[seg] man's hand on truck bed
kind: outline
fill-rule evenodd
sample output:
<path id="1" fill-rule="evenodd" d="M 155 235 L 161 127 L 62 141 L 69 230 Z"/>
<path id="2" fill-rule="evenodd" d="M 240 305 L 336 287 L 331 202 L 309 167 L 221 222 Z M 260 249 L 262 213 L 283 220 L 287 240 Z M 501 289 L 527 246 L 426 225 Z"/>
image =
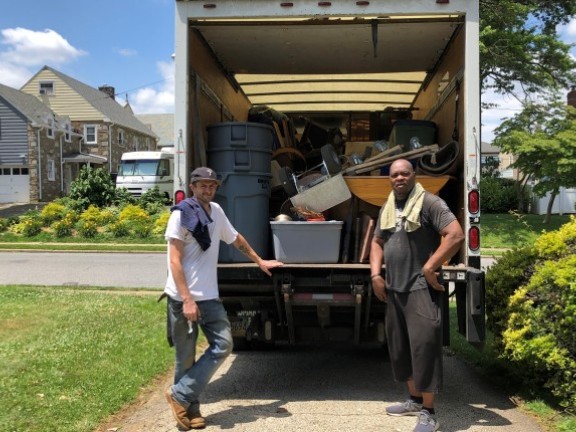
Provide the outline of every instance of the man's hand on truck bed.
<path id="1" fill-rule="evenodd" d="M 285 264 L 281 262 L 276 260 L 260 260 L 257 264 L 259 265 L 260 269 L 268 275 L 270 276 L 273 274 L 269 271 L 271 269 L 283 266 Z"/>

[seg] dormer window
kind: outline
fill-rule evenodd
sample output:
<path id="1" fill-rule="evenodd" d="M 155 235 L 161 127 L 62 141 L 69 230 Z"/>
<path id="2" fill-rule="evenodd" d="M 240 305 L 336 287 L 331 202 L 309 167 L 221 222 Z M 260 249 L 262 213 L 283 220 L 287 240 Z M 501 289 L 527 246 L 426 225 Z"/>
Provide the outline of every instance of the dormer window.
<path id="1" fill-rule="evenodd" d="M 54 93 L 54 83 L 51 81 L 41 81 L 39 84 L 39 94 L 42 95 L 53 95 Z"/>

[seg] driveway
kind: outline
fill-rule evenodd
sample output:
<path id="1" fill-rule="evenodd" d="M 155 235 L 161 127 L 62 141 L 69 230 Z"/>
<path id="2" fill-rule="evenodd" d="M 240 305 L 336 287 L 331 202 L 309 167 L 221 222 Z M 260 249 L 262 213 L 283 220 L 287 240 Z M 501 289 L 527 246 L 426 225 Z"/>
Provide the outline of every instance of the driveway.
<path id="1" fill-rule="evenodd" d="M 232 354 L 213 378 L 202 401 L 202 412 L 208 423 L 206 431 L 228 430 L 256 432 L 269 431 L 273 432 L 390 431 L 411 431 L 415 425 L 416 417 L 392 417 L 385 414 L 385 406 L 407 397 L 404 386 L 393 381 L 385 352 L 381 347 L 357 347 L 346 345 L 316 346 L 280 346 L 271 351 L 246 351 Z M 543 432 L 533 419 L 520 411 L 506 396 L 489 385 L 467 365 L 446 351 L 445 360 L 445 385 L 438 397 L 437 410 L 442 432 L 468 431 L 473 432 Z M 144 396 L 140 401 L 100 427 L 97 432 L 170 432 L 178 430 L 163 395 L 163 389 L 170 384 L 171 376 L 167 376 L 155 384 L 156 388 Z"/>

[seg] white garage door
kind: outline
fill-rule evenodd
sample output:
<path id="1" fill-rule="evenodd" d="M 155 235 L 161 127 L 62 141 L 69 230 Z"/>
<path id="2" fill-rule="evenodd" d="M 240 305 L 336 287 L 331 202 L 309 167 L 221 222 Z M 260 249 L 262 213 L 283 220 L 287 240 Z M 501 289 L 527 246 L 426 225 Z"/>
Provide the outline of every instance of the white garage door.
<path id="1" fill-rule="evenodd" d="M 27 167 L 0 167 L 0 203 L 10 203 L 14 202 L 25 203 L 29 203 L 29 194 L 30 190 L 29 181 L 29 171 Z"/>

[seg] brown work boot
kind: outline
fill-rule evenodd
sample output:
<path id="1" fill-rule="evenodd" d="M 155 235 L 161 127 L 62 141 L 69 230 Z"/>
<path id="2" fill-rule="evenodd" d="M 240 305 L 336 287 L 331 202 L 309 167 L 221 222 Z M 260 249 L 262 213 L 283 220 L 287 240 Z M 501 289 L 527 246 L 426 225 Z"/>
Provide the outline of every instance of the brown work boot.
<path id="1" fill-rule="evenodd" d="M 165 391 L 165 396 L 171 409 L 173 415 L 180 429 L 186 431 L 190 430 L 190 421 L 187 415 L 187 411 L 185 407 L 178 401 L 174 397 L 170 386 Z"/>
<path id="2" fill-rule="evenodd" d="M 188 414 L 188 418 L 190 427 L 192 429 L 202 429 L 206 427 L 206 423 L 205 418 L 204 419 L 200 413 L 201 412 L 198 412 L 194 414 Z"/>

